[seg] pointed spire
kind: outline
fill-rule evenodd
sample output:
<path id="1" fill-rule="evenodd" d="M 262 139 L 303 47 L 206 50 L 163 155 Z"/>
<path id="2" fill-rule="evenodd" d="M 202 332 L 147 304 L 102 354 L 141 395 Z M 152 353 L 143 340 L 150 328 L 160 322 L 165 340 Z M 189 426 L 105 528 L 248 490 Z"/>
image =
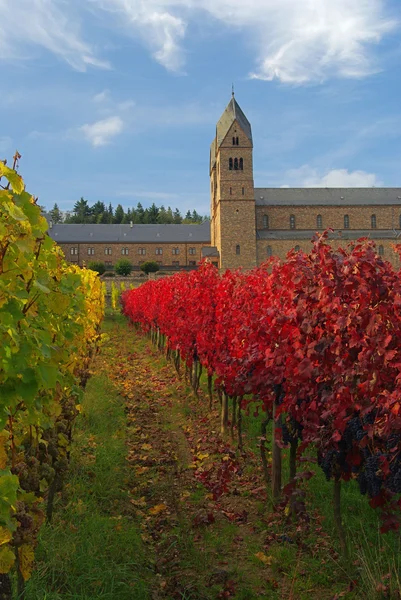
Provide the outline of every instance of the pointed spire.
<path id="1" fill-rule="evenodd" d="M 236 101 L 235 97 L 234 84 L 232 90 L 232 97 L 223 114 L 217 124 L 216 133 L 216 137 L 217 147 L 220 147 L 230 128 L 234 121 L 237 121 L 247 137 L 252 143 L 252 135 L 251 126 L 247 118 Z"/>

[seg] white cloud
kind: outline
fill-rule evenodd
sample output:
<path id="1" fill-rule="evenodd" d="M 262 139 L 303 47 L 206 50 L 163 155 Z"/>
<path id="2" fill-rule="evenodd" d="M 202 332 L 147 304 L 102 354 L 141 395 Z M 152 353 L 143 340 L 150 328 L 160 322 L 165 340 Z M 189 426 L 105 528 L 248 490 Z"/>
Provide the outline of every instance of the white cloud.
<path id="1" fill-rule="evenodd" d="M 98 121 L 92 124 L 85 124 L 80 129 L 91 144 L 96 147 L 105 145 L 109 143 L 111 138 L 122 132 L 124 124 L 122 120 L 119 116 L 115 116 L 102 120 Z"/>
<path id="2" fill-rule="evenodd" d="M 300 168 L 288 171 L 286 178 L 291 181 L 291 187 L 335 187 L 379 187 L 383 185 L 382 181 L 373 173 L 368 173 L 361 170 L 349 171 L 346 169 L 335 169 L 323 174 L 318 172 L 318 170 L 310 167 L 307 164 Z M 287 183 L 281 187 L 290 187 Z"/>
<path id="3" fill-rule="evenodd" d="M 187 25 L 183 18 L 173 13 L 174 5 L 184 6 L 186 0 L 178 0 L 178 2 L 161 0 L 89 0 L 92 4 L 114 14 L 118 21 L 123 24 L 127 31 L 131 31 L 137 36 L 141 37 L 145 45 L 149 47 L 155 59 L 167 69 L 177 72 L 181 70 L 185 62 L 184 55 L 180 42 L 184 38 Z"/>
<path id="4" fill-rule="evenodd" d="M 319 81 L 333 75 L 344 77 L 363 77 L 378 69 L 370 48 L 378 42 L 398 24 L 385 14 L 386 0 L 310 0 L 306 1 L 298 0 L 215 0 L 90 0 L 93 4 L 112 12 L 136 35 L 140 35 L 151 48 L 154 58 L 170 70 L 180 70 L 185 62 L 182 44 L 188 24 L 192 18 L 207 24 L 200 11 L 221 22 L 222 27 L 231 27 L 244 32 L 257 53 L 258 67 L 251 76 L 255 78 L 271 80 L 276 78 L 284 82 L 301 84 L 311 81 Z"/>
<path id="5" fill-rule="evenodd" d="M 103 90 L 103 91 L 98 93 L 93 97 L 93 101 L 96 103 L 101 103 L 108 99 L 109 95 L 109 90 Z"/>
<path id="6" fill-rule="evenodd" d="M 96 57 L 95 50 L 81 38 L 78 22 L 71 8 L 72 4 L 56 0 L 0 0 L 0 60 L 31 59 L 33 46 L 42 47 L 60 57 L 78 71 L 84 71 L 89 67 L 109 68 L 109 64 Z"/>
<path id="7" fill-rule="evenodd" d="M 192 22 L 205 29 L 213 18 L 223 28 L 242 33 L 236 38 L 252 47 L 255 57 L 255 65 L 251 77 L 267 80 L 277 79 L 283 82 L 297 84 L 323 80 L 335 76 L 354 78 L 363 77 L 379 69 L 373 48 L 399 24 L 387 11 L 387 0 L 239 0 L 73 0 L 0 0 L 0 60 L 19 57 L 34 45 L 41 46 L 61 57 L 76 69 L 84 72 L 89 66 L 104 67 L 109 65 L 98 58 L 95 48 L 82 38 L 79 25 L 90 27 L 89 19 L 98 20 L 103 15 L 106 26 L 104 31 L 114 28 L 140 39 L 160 64 L 170 71 L 182 72 L 186 61 L 184 40 L 189 26 Z M 107 37 L 102 46 L 107 47 Z"/>

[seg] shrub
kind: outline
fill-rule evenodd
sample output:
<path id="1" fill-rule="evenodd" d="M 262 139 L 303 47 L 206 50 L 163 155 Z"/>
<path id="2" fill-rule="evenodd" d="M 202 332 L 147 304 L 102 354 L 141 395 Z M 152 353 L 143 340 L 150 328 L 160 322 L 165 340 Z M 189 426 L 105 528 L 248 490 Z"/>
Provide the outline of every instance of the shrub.
<path id="1" fill-rule="evenodd" d="M 132 264 L 126 259 L 120 259 L 115 265 L 115 271 L 117 275 L 123 276 L 127 276 L 131 274 L 132 268 Z"/>
<path id="2" fill-rule="evenodd" d="M 98 273 L 100 275 L 104 274 L 106 269 L 105 264 L 101 262 L 100 262 L 93 261 L 88 263 L 87 268 Z"/>
<path id="3" fill-rule="evenodd" d="M 156 262 L 152 261 L 148 261 L 143 263 L 140 267 L 141 270 L 146 274 L 152 273 L 156 273 L 159 269 L 160 268 L 158 264 Z"/>
<path id="4" fill-rule="evenodd" d="M 115 273 L 110 271 L 108 271 L 104 273 L 104 277 L 115 277 Z"/>

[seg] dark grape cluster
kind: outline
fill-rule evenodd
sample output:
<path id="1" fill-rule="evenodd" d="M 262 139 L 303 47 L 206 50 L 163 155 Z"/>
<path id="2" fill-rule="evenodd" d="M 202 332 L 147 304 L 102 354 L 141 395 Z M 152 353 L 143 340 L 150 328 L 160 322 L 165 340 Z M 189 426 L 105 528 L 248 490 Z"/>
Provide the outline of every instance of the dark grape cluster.
<path id="1" fill-rule="evenodd" d="M 318 464 L 322 469 L 328 481 L 333 477 L 336 468 L 341 460 L 341 453 L 336 450 L 332 449 L 323 454 L 318 453 Z"/>
<path id="2" fill-rule="evenodd" d="M 366 460 L 363 470 L 358 474 L 358 481 L 361 494 L 368 494 L 368 496 L 373 498 L 380 493 L 382 486 L 382 477 L 380 476 L 381 464 L 380 458 L 383 456 L 380 452 L 376 454 L 369 456 Z"/>
<path id="3" fill-rule="evenodd" d="M 287 445 L 292 443 L 299 439 L 302 439 L 302 434 L 303 426 L 294 419 L 291 416 L 287 421 L 283 422 L 281 426 L 282 432 L 282 437 L 283 443 Z"/>

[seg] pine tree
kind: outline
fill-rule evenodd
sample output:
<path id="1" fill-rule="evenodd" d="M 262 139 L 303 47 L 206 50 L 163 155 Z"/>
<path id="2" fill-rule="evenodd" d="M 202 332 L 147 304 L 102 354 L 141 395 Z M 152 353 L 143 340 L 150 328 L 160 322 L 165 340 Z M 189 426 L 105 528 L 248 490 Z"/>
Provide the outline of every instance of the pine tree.
<path id="1" fill-rule="evenodd" d="M 55 203 L 53 208 L 50 212 L 50 215 L 53 223 L 56 224 L 62 222 L 63 218 L 62 219 L 62 214 L 57 204 L 58 203 Z"/>

